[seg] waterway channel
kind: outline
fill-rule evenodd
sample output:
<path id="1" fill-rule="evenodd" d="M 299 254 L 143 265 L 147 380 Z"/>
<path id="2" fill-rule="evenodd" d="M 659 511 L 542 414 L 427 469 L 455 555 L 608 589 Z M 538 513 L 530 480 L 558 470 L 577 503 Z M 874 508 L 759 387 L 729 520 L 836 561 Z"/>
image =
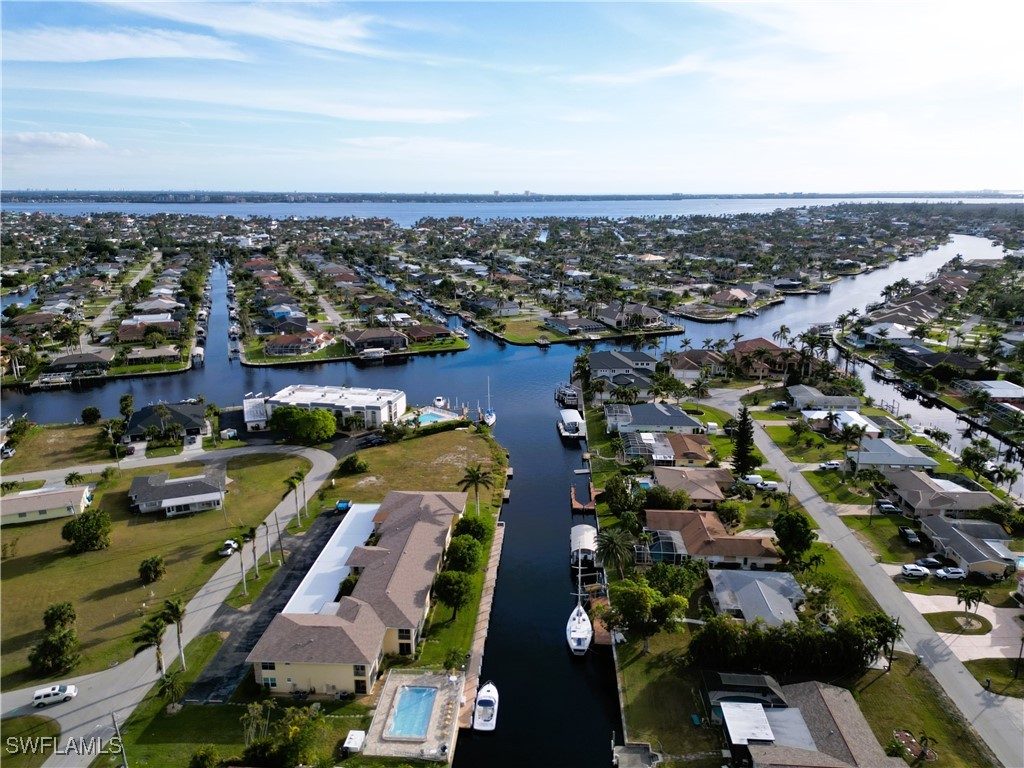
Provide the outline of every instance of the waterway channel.
<path id="1" fill-rule="evenodd" d="M 405 364 L 360 366 L 347 363 L 267 368 L 244 367 L 227 356 L 226 273 L 218 266 L 212 275 L 213 303 L 205 367 L 182 374 L 107 383 L 87 390 L 38 393 L 3 393 L 3 411 L 43 422 L 73 422 L 87 405 L 98 405 L 105 417 L 116 416 L 121 394 L 132 393 L 137 406 L 198 396 L 222 406 L 237 405 L 247 391 L 270 394 L 292 383 L 399 388 L 407 392 L 409 404 L 428 404 L 437 395 L 472 403 L 485 402 L 489 378 L 492 404 L 498 415 L 495 436 L 508 449 L 516 475 L 510 482 L 511 500 L 501 511 L 507 529 L 481 678 L 494 680 L 502 695 L 498 731 L 488 734 L 469 733 L 460 738 L 455 758 L 456 767 L 541 765 L 600 766 L 610 764 L 610 738 L 622 732 L 610 651 L 599 648 L 581 659 L 569 655 L 564 638 L 565 623 L 575 600 L 568 561 L 571 520 L 568 493 L 574 470 L 582 466 L 580 448 L 561 442 L 554 427 L 558 411 L 552 395 L 557 383 L 567 378 L 578 348 L 559 344 L 546 349 L 501 344 L 470 331 L 470 351 L 409 359 Z M 771 336 L 782 324 L 797 334 L 814 323 L 830 321 L 842 312 L 878 300 L 881 287 L 902 278 L 921 280 L 955 255 L 990 258 L 1000 254 L 986 239 L 956 235 L 950 243 L 887 269 L 841 281 L 829 294 L 792 298 L 756 317 L 718 325 L 690 324 L 685 335 L 698 347 L 707 338 Z M 961 440 L 951 412 L 925 411 L 915 402 L 904 400 L 890 385 L 874 381 L 863 371 L 870 395 L 915 413 L 912 421 L 939 426 Z M 669 350 L 680 346 L 678 335 L 664 342 Z"/>

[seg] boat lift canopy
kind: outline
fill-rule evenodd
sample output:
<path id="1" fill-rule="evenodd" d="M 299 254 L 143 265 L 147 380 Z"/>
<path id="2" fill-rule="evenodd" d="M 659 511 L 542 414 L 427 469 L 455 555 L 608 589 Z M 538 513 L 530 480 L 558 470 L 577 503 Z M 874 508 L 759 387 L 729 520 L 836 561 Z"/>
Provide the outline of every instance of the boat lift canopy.
<path id="1" fill-rule="evenodd" d="M 571 552 L 576 552 L 581 550 L 591 553 L 596 552 L 597 546 L 597 531 L 596 527 L 586 524 L 580 524 L 572 527 L 570 536 Z"/>

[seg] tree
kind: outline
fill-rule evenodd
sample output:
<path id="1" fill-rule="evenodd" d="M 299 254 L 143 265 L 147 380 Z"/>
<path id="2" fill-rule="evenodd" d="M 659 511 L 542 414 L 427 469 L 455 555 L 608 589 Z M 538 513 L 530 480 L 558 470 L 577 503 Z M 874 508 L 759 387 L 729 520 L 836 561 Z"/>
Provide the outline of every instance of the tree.
<path id="1" fill-rule="evenodd" d="M 986 597 L 985 590 L 978 586 L 963 584 L 956 589 L 957 605 L 964 603 L 966 612 L 974 612 L 975 619 L 977 622 L 977 610 L 982 602 L 986 602 Z"/>
<path id="2" fill-rule="evenodd" d="M 166 676 L 162 646 L 162 641 L 167 625 L 162 616 L 158 614 L 149 618 L 132 638 L 133 642 L 137 644 L 133 655 L 137 655 L 151 648 L 155 650 L 157 665 L 161 678 Z"/>
<path id="3" fill-rule="evenodd" d="M 70 627 L 64 627 L 45 634 L 41 642 L 32 647 L 28 657 L 30 664 L 35 672 L 41 676 L 49 676 L 68 672 L 78 664 L 80 659 L 80 643 L 74 628 Z"/>
<path id="4" fill-rule="evenodd" d="M 76 471 L 72 471 L 67 474 L 64 479 L 65 484 L 71 486 L 78 485 L 84 481 L 84 476 L 80 473 Z"/>
<path id="5" fill-rule="evenodd" d="M 624 578 L 624 569 L 634 561 L 634 539 L 627 529 L 606 527 L 597 533 L 597 555 L 608 566 L 615 567 L 620 579 Z"/>
<path id="6" fill-rule="evenodd" d="M 748 474 L 760 464 L 755 452 L 754 441 L 754 425 L 753 420 L 746 406 L 741 406 L 738 416 L 736 428 L 733 437 L 734 447 L 732 456 L 734 471 L 741 476 Z"/>
<path id="7" fill-rule="evenodd" d="M 490 521 L 479 516 L 473 517 L 461 517 L 454 527 L 453 534 L 455 537 L 466 535 L 471 536 L 483 545 L 490 537 L 493 530 L 493 526 Z"/>
<path id="8" fill-rule="evenodd" d="M 77 615 L 72 603 L 68 601 L 66 601 L 50 605 L 43 613 L 44 626 L 47 632 L 52 632 L 61 629 L 72 628 L 77 619 Z"/>
<path id="9" fill-rule="evenodd" d="M 446 569 L 451 570 L 472 573 L 479 569 L 483 556 L 482 546 L 475 538 L 469 535 L 460 535 L 452 538 L 446 554 Z"/>
<path id="10" fill-rule="evenodd" d="M 93 425 L 99 422 L 102 417 L 102 414 L 99 408 L 95 406 L 88 406 L 81 411 L 81 418 L 82 422 L 87 425 Z"/>
<path id="11" fill-rule="evenodd" d="M 433 589 L 434 594 L 439 601 L 451 608 L 453 612 L 452 621 L 456 618 L 458 610 L 468 604 L 471 597 L 473 589 L 471 576 L 465 572 L 457 571 L 442 571 L 435 579 Z"/>
<path id="12" fill-rule="evenodd" d="M 214 745 L 208 744 L 204 744 L 199 746 L 191 756 L 187 768 L 218 768 L 221 763 L 220 754 Z"/>
<path id="13" fill-rule="evenodd" d="M 109 513 L 98 509 L 90 509 L 72 518 L 62 527 L 61 534 L 62 538 L 71 543 L 70 552 L 77 553 L 107 549 L 110 545 L 110 534 L 112 527 Z"/>
<path id="14" fill-rule="evenodd" d="M 182 670 L 176 670 L 169 673 L 158 682 L 158 694 L 167 702 L 174 702 L 180 699 L 184 693 L 186 688 L 185 682 L 182 678 Z"/>
<path id="15" fill-rule="evenodd" d="M 294 493 L 294 501 L 296 513 L 296 518 L 301 526 L 302 519 L 299 504 L 299 495 L 298 490 L 301 485 L 301 481 L 293 475 L 284 480 L 290 492 Z"/>
<path id="16" fill-rule="evenodd" d="M 610 594 L 611 609 L 605 616 L 604 621 L 609 628 L 623 629 L 628 632 L 638 634 L 644 638 L 643 653 L 649 653 L 649 638 L 660 630 L 676 631 L 681 625 L 674 620 L 684 614 L 688 604 L 684 597 L 674 594 L 666 597 L 649 585 L 643 577 L 633 579 L 626 579 L 612 585 L 609 590 Z"/>
<path id="17" fill-rule="evenodd" d="M 337 426 L 336 421 L 332 413 L 324 409 L 315 409 L 306 412 L 305 418 L 300 421 L 296 436 L 301 441 L 308 444 L 316 444 L 326 442 L 332 439 L 335 435 Z"/>
<path id="18" fill-rule="evenodd" d="M 488 489 L 493 487 L 493 481 L 489 472 L 483 468 L 482 464 L 479 463 L 474 466 L 473 465 L 465 467 L 465 474 L 461 480 L 457 484 L 460 489 L 465 492 L 472 488 L 474 492 L 476 505 L 476 512 L 479 517 L 480 513 L 480 506 L 479 491 L 481 487 Z"/>
<path id="19" fill-rule="evenodd" d="M 723 524 L 727 526 L 737 526 L 742 523 L 745 511 L 745 506 L 742 502 L 733 500 L 719 501 L 715 507 L 716 513 Z"/>
<path id="20" fill-rule="evenodd" d="M 183 632 L 183 622 L 187 611 L 185 603 L 182 598 L 170 598 L 165 600 L 160 615 L 161 620 L 167 625 L 174 624 L 176 631 L 176 636 L 179 652 L 179 658 L 181 662 L 181 669 L 186 671 L 187 667 L 184 651 L 183 640 L 182 636 Z"/>
<path id="21" fill-rule="evenodd" d="M 811 522 L 803 513 L 795 509 L 788 509 L 780 512 L 774 520 L 773 527 L 778 545 L 782 548 L 784 560 L 791 564 L 800 562 L 803 556 L 811 547 L 817 536 L 813 529 Z"/>
<path id="22" fill-rule="evenodd" d="M 163 556 L 155 555 L 142 560 L 139 567 L 139 576 L 144 585 L 148 585 L 156 582 L 166 574 L 166 567 Z"/>
<path id="23" fill-rule="evenodd" d="M 691 501 L 689 494 L 682 490 L 672 491 L 664 486 L 656 485 L 645 490 L 642 497 L 642 509 L 663 509 L 667 510 L 686 509 L 690 507 Z"/>
<path id="24" fill-rule="evenodd" d="M 304 480 L 305 480 L 306 473 L 303 469 L 298 469 L 293 473 L 292 477 L 299 481 L 299 487 L 302 491 L 303 505 L 302 504 L 303 513 L 308 519 L 308 505 Z"/>

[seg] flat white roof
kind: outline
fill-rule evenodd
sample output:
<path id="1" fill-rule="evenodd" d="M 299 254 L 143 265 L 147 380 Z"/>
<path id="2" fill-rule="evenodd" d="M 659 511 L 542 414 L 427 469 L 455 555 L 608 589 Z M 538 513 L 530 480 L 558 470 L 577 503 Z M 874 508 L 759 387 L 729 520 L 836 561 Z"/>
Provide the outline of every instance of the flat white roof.
<path id="1" fill-rule="evenodd" d="M 383 403 L 395 401 L 405 398 L 405 394 L 402 390 L 347 387 L 323 386 L 300 384 L 290 386 L 278 392 L 268 400 L 275 405 L 287 405 L 346 408 L 374 406 Z"/>
<path id="2" fill-rule="evenodd" d="M 731 743 L 736 744 L 763 743 L 773 743 L 775 739 L 773 732 L 762 705 L 757 703 L 722 701 L 720 705 Z"/>
<path id="3" fill-rule="evenodd" d="M 563 423 L 568 424 L 574 424 L 585 423 L 585 421 L 579 412 L 579 411 L 572 409 L 562 409 L 560 412 L 560 418 Z"/>
<path id="4" fill-rule="evenodd" d="M 243 403 L 244 420 L 247 422 L 264 421 L 268 420 L 264 398 L 244 398 Z"/>
<path id="5" fill-rule="evenodd" d="M 341 583 L 348 575 L 351 569 L 345 564 L 354 548 L 363 545 L 373 530 L 373 518 L 381 504 L 353 504 L 282 611 L 286 614 L 315 614 L 320 612 L 325 603 L 334 601 Z"/>

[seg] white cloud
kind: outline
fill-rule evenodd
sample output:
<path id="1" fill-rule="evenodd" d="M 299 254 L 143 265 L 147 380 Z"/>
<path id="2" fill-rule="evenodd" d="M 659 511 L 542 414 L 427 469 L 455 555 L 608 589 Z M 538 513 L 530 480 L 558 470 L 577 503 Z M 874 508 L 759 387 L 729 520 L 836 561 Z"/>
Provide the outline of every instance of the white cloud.
<path id="1" fill-rule="evenodd" d="M 624 72 L 614 73 L 577 75 L 562 78 L 570 82 L 615 85 L 633 85 L 680 75 L 691 74 L 706 71 L 707 66 L 702 56 L 689 54 L 667 65 Z"/>
<path id="2" fill-rule="evenodd" d="M 231 43 L 207 36 L 180 32 L 143 29 L 121 29 L 102 31 L 89 29 L 44 27 L 32 30 L 10 31 L 4 35 L 3 59 L 7 61 L 82 62 L 133 59 L 185 58 L 196 59 L 244 60 L 247 56 Z"/>
<path id="3" fill-rule="evenodd" d="M 109 146 L 103 142 L 79 132 L 18 132 L 3 135 L 3 151 L 5 155 L 30 155 L 59 152 L 80 152 L 109 151 Z"/>
<path id="4" fill-rule="evenodd" d="M 618 122 L 619 118 L 612 114 L 605 112 L 594 110 L 578 110 L 580 111 L 567 112 L 560 114 L 554 116 L 554 119 L 561 122 L 590 124 L 595 123 L 605 123 Z"/>

